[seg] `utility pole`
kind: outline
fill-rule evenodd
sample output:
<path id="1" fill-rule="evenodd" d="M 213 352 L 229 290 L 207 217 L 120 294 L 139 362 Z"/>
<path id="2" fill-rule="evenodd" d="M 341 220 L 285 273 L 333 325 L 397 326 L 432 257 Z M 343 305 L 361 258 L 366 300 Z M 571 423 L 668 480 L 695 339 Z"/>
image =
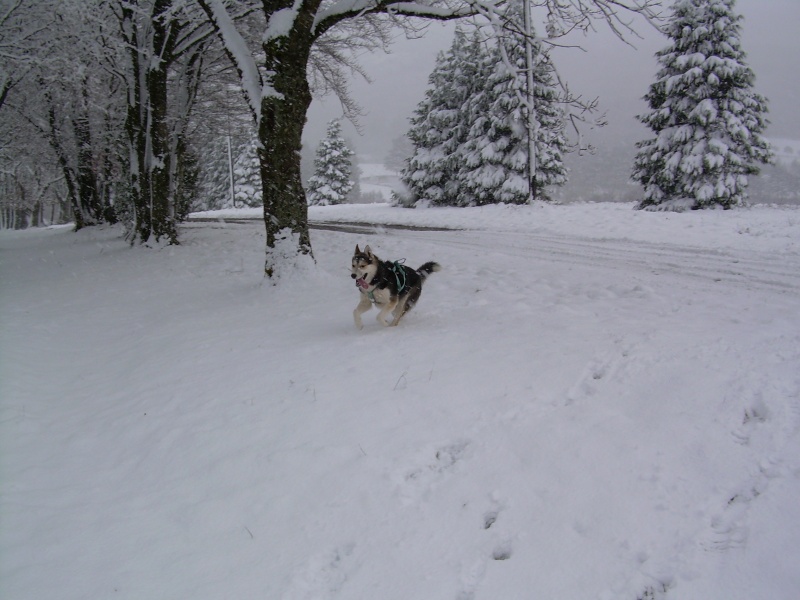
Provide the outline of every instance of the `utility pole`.
<path id="1" fill-rule="evenodd" d="M 231 141 L 231 137 L 230 132 L 227 136 L 227 152 L 228 158 L 229 176 L 230 192 L 231 204 L 233 208 L 236 208 L 235 202 L 234 183 L 233 163 L 232 154 Z"/>
<path id="2" fill-rule="evenodd" d="M 535 178 L 537 165 L 536 146 L 536 138 L 538 131 L 538 118 L 535 111 L 534 94 L 534 75 L 533 44 L 532 37 L 533 33 L 530 0 L 523 0 L 523 13 L 525 41 L 527 100 L 526 104 L 528 109 L 527 118 L 528 152 L 529 202 L 533 202 L 537 196 L 536 183 Z"/>

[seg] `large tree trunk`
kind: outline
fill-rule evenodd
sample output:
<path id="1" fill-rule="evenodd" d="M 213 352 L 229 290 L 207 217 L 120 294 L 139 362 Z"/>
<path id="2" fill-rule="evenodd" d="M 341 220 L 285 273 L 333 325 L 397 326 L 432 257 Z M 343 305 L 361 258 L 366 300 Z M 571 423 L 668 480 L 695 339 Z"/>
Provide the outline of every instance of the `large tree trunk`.
<path id="1" fill-rule="evenodd" d="M 276 252 L 284 253 L 290 249 L 277 250 L 278 243 L 289 243 L 289 239 L 297 246 L 296 251 L 302 254 L 312 254 L 308 226 L 308 210 L 300 169 L 301 138 L 311 97 L 304 69 L 295 73 L 287 72 L 283 77 L 287 85 L 282 98 L 270 97 L 262 100 L 262 116 L 259 134 L 260 145 L 258 152 L 262 185 L 264 217 L 267 237 L 267 259 L 265 265 L 265 274 L 270 277 L 274 275 L 275 261 L 281 258 Z"/>
<path id="2" fill-rule="evenodd" d="M 77 145 L 77 172 L 76 179 L 79 201 L 83 215 L 95 223 L 103 222 L 103 214 L 98 187 L 98 180 L 95 170 L 95 160 L 88 114 L 82 113 L 72 119 L 73 128 Z"/>
<path id="3" fill-rule="evenodd" d="M 241 50 L 247 46 L 246 40 L 237 30 L 232 16 L 221 0 L 197 0 L 225 45 L 225 49 L 240 75 L 244 91 L 258 126 L 258 148 L 266 237 L 265 275 L 278 278 L 281 263 L 294 264 L 302 256 L 313 260 L 308 225 L 308 211 L 300 168 L 301 139 L 311 98 L 307 75 L 307 67 L 312 45 L 323 29 L 314 26 L 314 18 L 322 0 L 271 0 L 262 2 L 262 10 L 268 22 L 279 12 L 284 17 L 297 11 L 289 31 L 266 31 L 259 55 L 245 55 Z M 260 70 L 256 63 L 263 60 Z"/>
<path id="4" fill-rule="evenodd" d="M 147 150 L 145 167 L 148 171 L 149 188 L 144 192 L 150 207 L 152 233 L 158 241 L 164 237 L 170 244 L 177 244 L 177 231 L 172 211 L 170 183 L 170 162 L 172 158 L 169 147 L 169 131 L 167 123 L 167 78 L 166 69 L 163 64 L 161 68 L 149 69 L 146 78 L 146 83 L 149 100 L 149 146 Z"/>
<path id="5" fill-rule="evenodd" d="M 151 227 L 149 207 L 144 199 L 144 189 L 149 186 L 144 169 L 145 153 L 144 133 L 141 121 L 139 98 L 138 91 L 129 90 L 129 100 L 125 125 L 129 152 L 128 163 L 127 201 L 133 212 L 132 221 L 131 241 L 146 241 L 150 235 Z"/>
<path id="6" fill-rule="evenodd" d="M 149 141 L 148 164 L 150 179 L 150 199 L 153 233 L 157 240 L 165 238 L 172 244 L 178 244 L 177 230 L 172 209 L 170 182 L 170 151 L 169 128 L 167 124 L 167 94 L 168 90 L 167 71 L 169 64 L 173 61 L 174 42 L 179 26 L 176 21 L 167 21 L 165 14 L 171 6 L 172 0 L 155 0 L 152 17 L 154 61 L 148 68 L 145 79 L 149 103 Z"/>
<path id="7" fill-rule="evenodd" d="M 124 36 L 130 61 L 127 79 L 127 108 L 125 126 L 128 145 L 128 163 L 127 202 L 133 212 L 130 236 L 131 242 L 149 240 L 151 229 L 151 217 L 148 204 L 145 199 L 145 190 L 150 187 L 146 171 L 145 112 L 143 101 L 141 69 L 144 57 L 140 56 L 139 29 L 133 4 L 121 4 L 121 30 Z"/>
<path id="8" fill-rule="evenodd" d="M 187 141 L 190 124 L 190 116 L 201 84 L 205 53 L 207 52 L 208 43 L 200 42 L 184 52 L 183 60 L 179 66 L 180 70 L 174 78 L 174 87 L 170 97 L 177 107 L 177 115 L 172 128 L 172 134 L 169 141 L 170 163 L 169 181 L 170 185 L 170 197 L 172 201 L 172 215 L 175 222 L 183 222 L 187 217 L 197 189 L 198 168 L 195 154 L 190 151 Z"/>
<path id="9" fill-rule="evenodd" d="M 167 123 L 168 93 L 168 68 L 173 56 L 174 44 L 179 25 L 166 19 L 172 0 L 155 0 L 144 26 L 137 23 L 137 15 L 129 5 L 123 5 L 123 29 L 127 38 L 131 60 L 131 71 L 128 94 L 129 98 L 126 125 L 130 153 L 129 176 L 129 198 L 134 210 L 133 236 L 141 242 L 147 242 L 152 236 L 157 240 L 165 239 L 170 244 L 178 244 L 177 230 L 173 213 L 170 183 L 170 163 L 169 128 Z"/>
<path id="10" fill-rule="evenodd" d="M 63 173 L 67 191 L 67 197 L 73 213 L 76 231 L 88 225 L 94 224 L 91 220 L 86 218 L 79 202 L 76 179 L 74 170 L 70 167 L 66 152 L 60 138 L 60 133 L 56 118 L 54 102 L 49 92 L 45 90 L 44 97 L 47 104 L 48 129 L 47 133 L 51 147 L 55 153 L 59 167 Z"/>
<path id="11" fill-rule="evenodd" d="M 272 40 L 264 44 L 266 70 L 274 73 L 271 83 L 275 93 L 262 97 L 258 153 L 262 183 L 267 252 L 264 274 L 273 278 L 277 264 L 295 254 L 313 256 L 308 227 L 308 208 L 300 170 L 301 160 L 302 136 L 312 98 L 306 74 L 308 59 L 314 39 L 311 33 L 314 10 L 301 11 L 295 22 L 292 34 Z"/>

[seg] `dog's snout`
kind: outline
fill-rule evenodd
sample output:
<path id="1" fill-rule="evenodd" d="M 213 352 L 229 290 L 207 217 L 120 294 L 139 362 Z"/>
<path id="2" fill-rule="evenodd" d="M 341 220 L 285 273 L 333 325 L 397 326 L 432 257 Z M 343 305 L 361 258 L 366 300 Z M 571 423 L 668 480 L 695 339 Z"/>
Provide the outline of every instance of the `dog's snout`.
<path id="1" fill-rule="evenodd" d="M 354 273 L 351 273 L 351 278 L 356 279 L 357 277 L 358 276 Z"/>

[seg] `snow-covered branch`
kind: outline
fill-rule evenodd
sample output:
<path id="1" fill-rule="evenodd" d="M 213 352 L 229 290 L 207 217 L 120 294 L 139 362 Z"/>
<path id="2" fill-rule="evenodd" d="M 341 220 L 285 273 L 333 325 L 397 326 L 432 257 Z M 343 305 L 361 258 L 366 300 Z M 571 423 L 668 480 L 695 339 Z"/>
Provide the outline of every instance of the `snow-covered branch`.
<path id="1" fill-rule="evenodd" d="M 344 20 L 370 14 L 384 14 L 396 17 L 411 17 L 429 20 L 451 20 L 474 16 L 492 10 L 505 3 L 505 0 L 466 0 L 462 2 L 453 2 L 385 0 L 340 0 L 321 9 L 317 12 L 314 22 L 314 31 L 319 34 L 324 32 Z"/>
<path id="2" fill-rule="evenodd" d="M 261 114 L 261 103 L 263 83 L 256 61 L 246 41 L 235 25 L 234 21 L 223 4 L 221 0 L 197 0 L 212 22 L 222 39 L 227 53 L 240 75 L 242 88 L 257 124 L 260 120 Z"/>
<path id="3" fill-rule="evenodd" d="M 534 0 L 534 5 L 543 8 L 546 12 L 546 41 L 552 41 L 563 37 L 576 30 L 587 32 L 596 30 L 595 23 L 604 23 L 621 40 L 628 44 L 628 36 L 640 37 L 634 26 L 634 17 L 638 16 L 651 25 L 657 28 L 664 19 L 661 0 Z"/>

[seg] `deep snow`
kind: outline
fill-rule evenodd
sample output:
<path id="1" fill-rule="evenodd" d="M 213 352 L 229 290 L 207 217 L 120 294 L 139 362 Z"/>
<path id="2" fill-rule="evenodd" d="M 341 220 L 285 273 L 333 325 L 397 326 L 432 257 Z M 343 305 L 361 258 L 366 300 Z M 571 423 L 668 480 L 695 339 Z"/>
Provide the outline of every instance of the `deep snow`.
<path id="1" fill-rule="evenodd" d="M 407 231 L 374 226 L 359 234 L 322 230 L 311 234 L 318 268 L 272 286 L 262 281 L 264 235 L 261 223 L 192 222 L 183 227 L 181 247 L 129 248 L 114 228 L 58 229 L 0 233 L 0 344 L 0 597 L 10 600 L 108 598 L 426 599 L 795 599 L 800 578 L 800 210 L 770 207 L 682 214 L 636 212 L 628 203 L 561 206 L 404 210 L 383 205 L 316 207 L 313 220 L 450 226 L 460 231 Z M 358 295 L 347 270 L 354 244 L 368 243 L 382 258 L 405 258 L 410 266 L 436 259 L 445 269 L 429 278 L 420 302 L 398 328 L 382 329 L 368 312 L 361 332 L 351 322 Z"/>

